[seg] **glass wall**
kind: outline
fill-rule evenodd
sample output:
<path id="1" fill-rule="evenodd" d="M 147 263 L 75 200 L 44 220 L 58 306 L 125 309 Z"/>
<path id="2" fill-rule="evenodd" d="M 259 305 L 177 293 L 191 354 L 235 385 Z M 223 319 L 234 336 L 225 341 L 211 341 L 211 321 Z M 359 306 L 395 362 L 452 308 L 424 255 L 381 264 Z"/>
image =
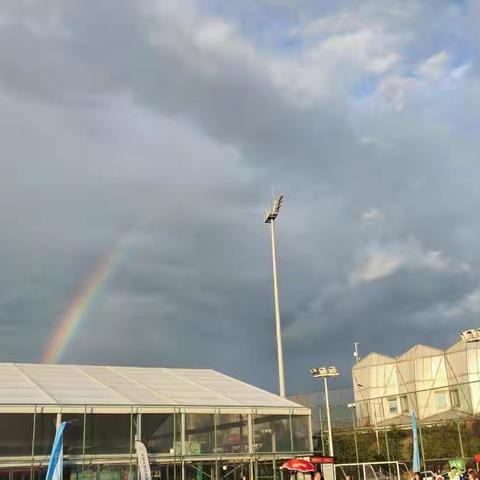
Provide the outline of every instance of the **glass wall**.
<path id="1" fill-rule="evenodd" d="M 293 447 L 293 452 L 306 452 L 310 451 L 309 426 L 308 421 L 309 417 L 304 415 L 291 415 L 291 424 Z"/>
<path id="2" fill-rule="evenodd" d="M 11 475 L 12 480 L 31 480 L 31 470 L 29 469 L 16 469 L 12 470 L 12 477 Z"/>
<path id="3" fill-rule="evenodd" d="M 83 452 L 83 436 L 85 415 L 81 413 L 77 414 L 62 414 L 62 421 L 68 421 L 69 423 L 64 431 L 64 442 L 63 446 L 64 450 L 64 455 L 81 455 Z"/>
<path id="4" fill-rule="evenodd" d="M 142 414 L 141 421 L 141 437 L 149 453 L 179 455 L 181 452 L 181 417 L 174 414 Z"/>
<path id="5" fill-rule="evenodd" d="M 185 464 L 185 480 L 212 480 L 216 478 L 216 467 L 214 463 L 198 462 L 198 463 Z M 229 478 L 229 480 L 234 480 L 233 478 Z M 181 478 L 177 476 L 177 479 Z"/>
<path id="6" fill-rule="evenodd" d="M 268 416 L 255 415 L 253 420 L 254 426 L 254 441 L 255 451 L 260 452 L 291 452 L 292 450 L 290 428 L 290 420 L 288 415 L 280 416 L 282 415 Z"/>
<path id="7" fill-rule="evenodd" d="M 62 421 L 69 422 L 64 431 L 64 456 L 69 457 L 87 455 L 129 455 L 135 452 L 133 443 L 136 431 L 136 415 L 126 414 L 79 414 L 62 414 Z M 227 413 L 205 414 L 186 413 L 185 418 L 185 456 L 220 454 L 237 455 L 249 453 L 249 418 L 247 414 Z M 39 456 L 49 456 L 55 434 L 56 414 L 39 414 L 0 414 L 0 457 L 30 457 L 32 453 L 32 440 L 34 435 L 34 455 Z M 277 453 L 308 452 L 310 448 L 309 429 L 309 415 L 252 415 L 253 430 L 252 435 L 254 452 Z M 182 415 L 173 413 L 151 414 L 142 413 L 141 440 L 145 443 L 148 453 L 169 456 L 180 456 L 182 451 L 181 438 Z"/>
<path id="8" fill-rule="evenodd" d="M 196 455 L 214 453 L 215 443 L 215 439 L 214 414 L 185 414 L 185 455 Z"/>
<path id="9" fill-rule="evenodd" d="M 24 414 L 6 413 L 0 415 L 0 456 L 31 456 L 32 452 L 33 426 L 34 414 Z"/>
<path id="10" fill-rule="evenodd" d="M 132 419 L 130 414 L 86 414 L 85 444 L 85 454 L 130 454 L 132 444 L 131 433 L 131 423 Z"/>
<path id="11" fill-rule="evenodd" d="M 41 414 L 37 413 L 35 416 L 35 443 L 34 454 L 40 456 L 49 455 L 51 450 L 56 430 L 56 414 Z"/>
<path id="12" fill-rule="evenodd" d="M 231 414 L 217 414 L 215 419 L 216 427 L 216 453 L 248 453 L 248 419 L 247 415 Z"/>

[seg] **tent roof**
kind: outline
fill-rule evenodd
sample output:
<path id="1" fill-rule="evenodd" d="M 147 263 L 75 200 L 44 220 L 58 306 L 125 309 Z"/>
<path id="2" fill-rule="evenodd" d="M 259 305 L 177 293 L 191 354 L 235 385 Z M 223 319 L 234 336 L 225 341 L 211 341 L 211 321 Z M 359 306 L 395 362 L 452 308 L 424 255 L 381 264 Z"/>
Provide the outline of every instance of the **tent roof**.
<path id="1" fill-rule="evenodd" d="M 443 355 L 443 351 L 437 348 L 421 344 L 417 344 L 398 357 L 398 360 L 413 360 L 419 358 L 434 356 Z"/>
<path id="2" fill-rule="evenodd" d="M 364 367 L 394 363 L 395 359 L 392 357 L 375 352 L 371 352 L 366 356 L 359 361 L 353 368 L 353 371 Z"/>
<path id="3" fill-rule="evenodd" d="M 480 347 L 480 341 L 477 341 L 467 342 L 461 339 L 454 344 L 446 350 L 448 354 L 449 353 L 471 350 L 479 349 Z"/>
<path id="4" fill-rule="evenodd" d="M 210 369 L 156 368 L 134 367 L 59 365 L 0 363 L 0 404 L 9 405 L 46 405 L 139 406 L 143 405 L 162 406 L 204 406 L 305 408 L 293 402 Z"/>

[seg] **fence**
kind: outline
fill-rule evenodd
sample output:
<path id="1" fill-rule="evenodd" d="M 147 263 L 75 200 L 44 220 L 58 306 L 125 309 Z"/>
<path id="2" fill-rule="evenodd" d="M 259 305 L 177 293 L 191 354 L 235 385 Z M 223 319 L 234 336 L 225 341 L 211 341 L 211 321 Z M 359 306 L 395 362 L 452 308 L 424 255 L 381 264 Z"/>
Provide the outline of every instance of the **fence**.
<path id="1" fill-rule="evenodd" d="M 338 480 L 356 479 L 361 480 L 410 480 L 412 476 L 411 472 L 398 462 L 370 462 L 366 463 L 357 463 L 335 464 L 335 478 Z"/>
<path id="2" fill-rule="evenodd" d="M 399 461 L 411 468 L 413 448 L 410 414 L 401 416 L 394 422 L 384 416 L 374 425 L 361 426 L 356 416 L 353 389 L 331 390 L 329 397 L 331 408 L 333 443 L 336 461 L 342 463 L 357 462 L 384 462 Z M 435 471 L 439 469 L 443 472 L 449 469 L 449 461 L 463 460 L 465 467 L 475 467 L 474 457 L 480 450 L 480 415 L 474 415 L 451 408 L 429 419 L 417 420 L 421 457 L 421 466 L 424 471 Z M 290 399 L 312 409 L 312 424 L 314 435 L 314 449 L 325 454 L 328 452 L 328 436 L 325 405 L 323 392 L 313 392 L 306 394 L 292 395 Z M 392 397 L 386 396 L 371 399 L 387 406 Z"/>

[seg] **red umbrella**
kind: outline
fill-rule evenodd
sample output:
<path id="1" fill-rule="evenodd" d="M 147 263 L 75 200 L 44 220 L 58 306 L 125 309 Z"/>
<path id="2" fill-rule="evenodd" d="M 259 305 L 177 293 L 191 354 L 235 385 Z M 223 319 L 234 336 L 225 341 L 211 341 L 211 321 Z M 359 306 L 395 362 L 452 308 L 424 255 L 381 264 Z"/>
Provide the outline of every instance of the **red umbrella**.
<path id="1" fill-rule="evenodd" d="M 226 441 L 230 444 L 240 444 L 242 440 L 240 434 L 233 433 L 233 434 L 228 435 Z"/>
<path id="2" fill-rule="evenodd" d="M 313 472 L 316 470 L 315 469 L 314 465 L 310 462 L 306 460 L 300 459 L 293 459 L 289 460 L 280 467 L 282 469 L 286 469 L 292 471 L 309 472 Z"/>

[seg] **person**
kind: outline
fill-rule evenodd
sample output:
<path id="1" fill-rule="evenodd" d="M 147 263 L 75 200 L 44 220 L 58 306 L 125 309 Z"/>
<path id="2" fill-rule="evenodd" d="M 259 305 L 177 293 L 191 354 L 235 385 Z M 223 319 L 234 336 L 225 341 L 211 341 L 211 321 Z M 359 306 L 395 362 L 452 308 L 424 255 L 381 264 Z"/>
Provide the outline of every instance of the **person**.
<path id="1" fill-rule="evenodd" d="M 434 476 L 435 480 L 444 480 L 444 476 L 441 474 L 441 470 L 438 466 L 434 474 Z"/>
<path id="2" fill-rule="evenodd" d="M 452 466 L 448 474 L 450 480 L 460 480 L 460 474 L 455 466 Z"/>
<path id="3" fill-rule="evenodd" d="M 468 480 L 478 480 L 478 475 L 476 471 L 474 469 L 470 468 L 469 470 L 468 468 Z"/>
<path id="4" fill-rule="evenodd" d="M 420 472 L 415 472 L 412 480 L 422 480 L 422 476 Z"/>

